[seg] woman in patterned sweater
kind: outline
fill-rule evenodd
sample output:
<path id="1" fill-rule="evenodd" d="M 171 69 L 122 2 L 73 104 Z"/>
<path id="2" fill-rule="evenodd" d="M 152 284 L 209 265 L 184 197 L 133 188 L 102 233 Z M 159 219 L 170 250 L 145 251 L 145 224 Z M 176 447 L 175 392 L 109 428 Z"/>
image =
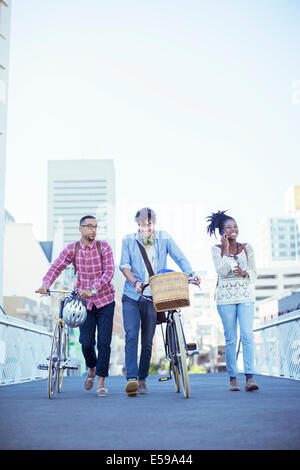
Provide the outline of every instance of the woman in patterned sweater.
<path id="1" fill-rule="evenodd" d="M 260 389 L 253 379 L 254 365 L 254 344 L 253 337 L 254 303 L 255 299 L 254 288 L 256 273 L 254 250 L 250 244 L 237 242 L 239 230 L 236 222 L 233 218 L 225 214 L 226 211 L 219 211 L 206 218 L 209 223 L 207 230 L 210 236 L 218 229 L 221 239 L 221 244 L 212 247 L 212 255 L 218 278 L 216 297 L 217 308 L 223 324 L 225 339 L 225 351 L 227 371 L 230 378 L 230 391 L 240 391 L 236 377 L 237 373 L 236 358 L 237 326 L 239 320 L 240 336 L 243 347 L 243 358 L 246 380 L 245 391 L 251 391 Z"/>

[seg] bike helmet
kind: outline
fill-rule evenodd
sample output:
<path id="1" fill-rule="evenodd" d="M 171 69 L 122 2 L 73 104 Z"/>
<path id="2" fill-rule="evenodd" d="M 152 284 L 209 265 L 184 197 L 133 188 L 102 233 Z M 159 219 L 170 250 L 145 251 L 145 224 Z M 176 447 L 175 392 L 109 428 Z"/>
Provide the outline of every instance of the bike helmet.
<path id="1" fill-rule="evenodd" d="M 77 295 L 74 295 L 67 298 L 64 303 L 63 314 L 63 320 L 69 327 L 73 328 L 77 327 L 81 325 L 85 322 L 87 316 L 87 312 L 85 300 Z"/>

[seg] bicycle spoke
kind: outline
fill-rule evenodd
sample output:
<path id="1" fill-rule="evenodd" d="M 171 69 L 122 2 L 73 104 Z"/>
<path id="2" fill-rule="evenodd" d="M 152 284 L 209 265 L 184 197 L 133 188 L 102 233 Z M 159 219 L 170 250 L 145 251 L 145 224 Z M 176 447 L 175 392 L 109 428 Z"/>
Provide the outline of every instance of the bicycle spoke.
<path id="1" fill-rule="evenodd" d="M 168 354 L 170 362 L 170 368 L 172 377 L 174 381 L 175 389 L 176 393 L 180 392 L 180 376 L 176 359 L 175 342 L 175 338 L 173 329 L 173 325 L 171 322 L 167 327 L 167 333 L 166 331 L 167 340 Z"/>
<path id="2" fill-rule="evenodd" d="M 59 370 L 61 354 L 61 340 L 62 326 L 61 322 L 57 322 L 54 331 L 53 335 L 50 355 L 49 360 L 48 388 L 48 395 L 51 400 L 54 395 L 59 376 Z"/>
<path id="3" fill-rule="evenodd" d="M 59 364 L 58 371 L 58 378 L 57 389 L 59 393 L 61 391 L 64 374 L 65 371 L 64 366 L 66 362 L 67 358 L 67 340 L 68 342 L 67 335 L 67 329 L 65 326 L 62 330 L 61 334 L 61 338 L 60 359 L 61 359 Z"/>
<path id="4" fill-rule="evenodd" d="M 175 329 L 175 336 L 176 348 L 177 358 L 179 369 L 182 384 L 185 398 L 189 398 L 190 394 L 189 378 L 188 374 L 187 363 L 187 354 L 185 346 L 185 342 L 180 319 L 178 312 L 174 312 L 173 317 Z"/>

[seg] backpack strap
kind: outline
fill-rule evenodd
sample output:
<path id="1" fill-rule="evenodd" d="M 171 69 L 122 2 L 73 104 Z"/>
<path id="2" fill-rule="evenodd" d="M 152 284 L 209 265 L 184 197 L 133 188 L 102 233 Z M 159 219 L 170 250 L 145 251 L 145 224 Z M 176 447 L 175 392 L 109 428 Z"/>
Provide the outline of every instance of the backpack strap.
<path id="1" fill-rule="evenodd" d="M 78 240 L 75 245 L 74 253 L 73 258 L 74 273 L 75 275 L 77 271 L 76 262 L 76 257 L 78 253 L 80 247 L 80 243 Z M 101 256 L 100 257 L 102 263 L 102 256 L 101 243 L 100 241 L 96 241 L 96 244 L 99 256 Z"/>
<path id="2" fill-rule="evenodd" d="M 102 252 L 101 247 L 101 243 L 98 239 L 98 241 L 96 241 L 96 243 L 97 249 L 101 260 L 102 262 Z"/>
<path id="3" fill-rule="evenodd" d="M 80 245 L 80 243 L 78 240 L 75 245 L 74 255 L 73 258 L 74 273 L 75 275 L 77 271 L 76 262 L 76 257 L 78 253 Z"/>

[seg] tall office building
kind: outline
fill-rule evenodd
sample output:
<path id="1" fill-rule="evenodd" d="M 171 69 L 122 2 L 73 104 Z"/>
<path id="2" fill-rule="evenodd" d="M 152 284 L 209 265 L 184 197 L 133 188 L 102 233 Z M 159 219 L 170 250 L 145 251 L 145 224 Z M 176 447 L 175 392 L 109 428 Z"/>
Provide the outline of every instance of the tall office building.
<path id="1" fill-rule="evenodd" d="M 286 214 L 295 218 L 298 228 L 299 233 L 300 231 L 300 185 L 292 185 L 286 190 L 285 195 L 285 204 Z"/>
<path id="2" fill-rule="evenodd" d="M 295 217 L 282 216 L 284 217 L 266 217 L 261 222 L 261 257 L 263 266 L 266 267 L 278 264 L 296 262 L 300 262 L 300 231 Z"/>
<path id="3" fill-rule="evenodd" d="M 4 205 L 5 187 L 5 171 L 6 149 L 7 119 L 7 101 L 8 79 L 9 53 L 10 18 L 11 0 L 0 0 L 0 305 L 2 305 L 3 289 L 3 283 L 2 285 L 3 275 L 4 237 L 5 211 Z"/>
<path id="4" fill-rule="evenodd" d="M 113 160 L 109 159 L 84 159 L 80 160 L 54 160 L 48 162 L 48 221 L 47 234 L 48 240 L 53 240 L 55 229 L 59 226 L 63 226 L 63 245 L 76 241 L 80 238 L 79 228 L 79 220 L 86 215 L 91 215 L 97 218 L 99 229 L 97 234 L 97 238 L 107 241 L 110 245 L 115 253 L 115 173 Z"/>
<path id="5" fill-rule="evenodd" d="M 285 206 L 286 214 L 290 216 L 296 217 L 300 212 L 300 185 L 291 185 L 285 192 Z"/>

